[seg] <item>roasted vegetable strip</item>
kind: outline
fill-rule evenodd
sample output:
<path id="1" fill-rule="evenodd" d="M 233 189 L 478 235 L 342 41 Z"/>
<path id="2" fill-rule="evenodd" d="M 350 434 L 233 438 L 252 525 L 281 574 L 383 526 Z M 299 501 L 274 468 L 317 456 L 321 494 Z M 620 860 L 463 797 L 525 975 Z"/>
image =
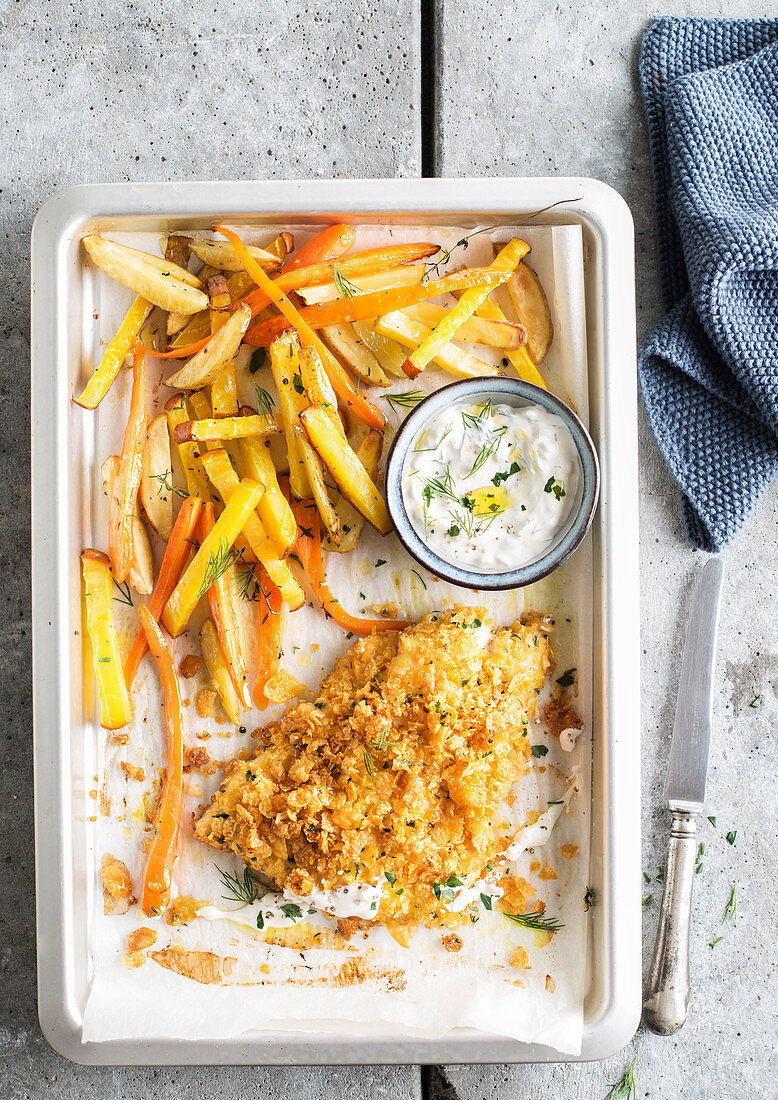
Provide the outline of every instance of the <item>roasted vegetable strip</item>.
<path id="1" fill-rule="evenodd" d="M 370 427 L 381 430 L 385 423 L 385 416 L 368 400 L 357 392 L 345 370 L 312 329 L 302 319 L 300 314 L 290 301 L 267 276 L 248 253 L 239 237 L 228 229 L 216 226 L 229 239 L 250 275 L 282 313 L 289 325 L 296 329 L 303 344 L 314 346 L 319 353 L 336 393 L 353 412 Z"/>
<path id="2" fill-rule="evenodd" d="M 504 349 L 516 349 L 523 346 L 527 339 L 527 331 L 522 325 L 502 320 L 489 320 L 479 314 L 478 308 L 476 314 L 463 322 L 456 332 L 456 340 Z M 449 314 L 449 308 L 429 302 L 422 302 L 408 308 L 405 312 L 411 318 L 433 327 L 441 322 Z"/>
<path id="3" fill-rule="evenodd" d="M 539 386 L 543 389 L 547 388 L 541 375 L 530 356 L 526 345 L 518 348 L 505 350 L 505 356 L 515 368 L 519 377 L 523 380 Z M 477 312 L 480 316 L 493 321 L 502 321 L 506 319 L 504 314 L 498 305 L 490 298 L 486 298 L 478 307 Z"/>
<path id="4" fill-rule="evenodd" d="M 280 588 L 286 601 L 292 609 L 298 608 L 304 601 L 303 593 L 285 561 L 281 560 L 275 547 L 263 528 L 257 516 L 249 513 L 244 522 L 242 533 L 255 557 L 264 565 L 275 584 Z M 225 450 L 215 449 L 203 456 L 203 462 L 207 473 L 222 499 L 229 508 L 238 489 L 244 482 L 239 482 Z"/>
<path id="5" fill-rule="evenodd" d="M 546 296 L 535 270 L 523 261 L 516 268 L 507 284 L 509 293 L 519 320 L 526 327 L 528 334 L 527 348 L 533 362 L 538 365 L 545 357 L 553 339 L 553 326 Z"/>
<path id="6" fill-rule="evenodd" d="M 258 513 L 261 523 L 274 545 L 279 555 L 283 556 L 296 540 L 296 525 L 291 508 L 279 485 L 277 474 L 268 449 L 267 441 L 258 437 L 250 437 L 239 440 L 242 468 L 246 475 L 265 485 L 265 492 L 258 506 Z M 245 407 L 241 412 L 246 413 Z"/>
<path id="7" fill-rule="evenodd" d="M 375 331 L 413 350 L 432 332 L 431 328 L 413 319 L 405 311 L 396 311 L 375 320 Z M 453 343 L 448 343 L 438 350 L 434 358 L 436 363 L 458 377 L 467 378 L 498 374 L 498 368 L 492 364 L 484 362 Z"/>
<path id="8" fill-rule="evenodd" d="M 182 701 L 172 653 L 161 629 L 148 607 L 142 603 L 139 608 L 139 617 L 150 649 L 158 665 L 164 690 L 167 741 L 166 777 L 156 810 L 151 842 L 142 879 L 140 905 L 146 916 L 159 915 L 168 904 L 173 866 L 176 858 L 184 801 L 184 746 Z"/>
<path id="9" fill-rule="evenodd" d="M 335 507 L 341 526 L 341 542 L 337 545 L 328 541 L 327 549 L 343 553 L 356 549 L 365 522 L 364 518 L 342 495 Z M 356 452 L 357 457 L 373 483 L 377 481 L 379 462 L 382 450 L 383 437 L 381 433 L 371 431 L 365 438 Z"/>
<path id="10" fill-rule="evenodd" d="M 201 651 L 209 674 L 221 700 L 226 716 L 236 725 L 240 724 L 241 705 L 231 677 L 229 667 L 221 646 L 216 628 L 210 619 L 206 619 L 203 624 L 199 636 Z"/>
<path id="11" fill-rule="evenodd" d="M 230 498 L 211 532 L 205 539 L 170 597 L 163 613 L 163 621 L 166 628 L 173 637 L 180 635 L 185 629 L 197 603 L 217 577 L 224 571 L 231 559 L 230 551 L 235 540 L 250 519 L 263 491 L 262 486 L 249 479 L 244 479 L 239 484 Z"/>
<path id="12" fill-rule="evenodd" d="M 302 375 L 299 340 L 295 331 L 286 332 L 271 344 L 269 354 L 271 370 L 278 394 L 280 416 L 284 427 L 285 439 L 289 463 L 289 476 L 292 493 L 299 498 L 311 497 L 311 490 L 296 428 L 299 427 L 299 414 L 310 402 L 306 396 Z"/>
<path id="13" fill-rule="evenodd" d="M 287 260 L 282 270 L 286 272 L 313 264 L 337 259 L 345 254 L 355 244 L 356 234 L 350 226 L 338 224 L 328 227 L 315 236 L 299 249 L 291 259 Z"/>
<path id="14" fill-rule="evenodd" d="M 200 280 L 172 262 L 107 240 L 98 236 L 88 236 L 83 239 L 84 246 L 93 261 L 110 276 L 164 310 L 191 314 L 207 307 L 209 298 L 199 289 Z"/>
<path id="15" fill-rule="evenodd" d="M 268 346 L 278 334 L 291 326 L 296 328 L 306 344 L 315 342 L 302 334 L 301 323 L 314 336 L 313 330 L 336 324 L 371 319 L 456 290 L 482 288 L 485 293 L 506 281 L 510 272 L 491 268 L 473 268 L 462 270 L 424 284 L 377 291 L 324 302 L 295 311 L 296 319 L 292 319 L 289 312 L 279 307 L 284 315 L 255 323 L 247 332 L 245 342 L 253 346 Z"/>
<path id="16" fill-rule="evenodd" d="M 147 419 L 147 406 L 148 402 L 145 357 L 141 352 L 133 355 L 133 383 L 128 422 L 125 432 L 118 470 L 111 495 L 109 513 L 109 553 L 113 574 L 118 583 L 123 583 L 129 574 L 133 557 L 133 521 L 138 505 L 138 495 L 142 471 L 142 461 Z"/>
<path id="17" fill-rule="evenodd" d="M 255 414 L 248 416 L 231 416 L 218 419 L 203 419 L 184 422 L 175 428 L 174 437 L 176 442 L 234 440 L 250 436 L 264 436 L 277 433 L 282 429 L 275 417 Z"/>
<path id="18" fill-rule="evenodd" d="M 156 585 L 148 605 L 150 613 L 158 621 L 176 585 L 180 579 L 187 561 L 194 546 L 194 541 L 202 504 L 200 497 L 190 496 L 183 502 L 167 544 Z M 139 665 L 148 649 L 145 631 L 141 628 L 136 636 L 126 662 L 124 672 L 128 689 L 131 689 Z"/>
<path id="19" fill-rule="evenodd" d="M 273 280 L 273 285 L 280 291 L 286 293 L 310 286 L 334 282 L 336 264 L 342 277 L 351 278 L 355 276 L 379 273 L 390 268 L 426 259 L 440 249 L 437 244 L 423 243 L 388 246 L 349 254 L 330 262 L 319 262 L 282 273 Z M 258 283 L 257 290 L 251 292 L 244 300 L 251 306 L 253 316 L 264 309 L 272 300 Z"/>
<path id="20" fill-rule="evenodd" d="M 81 556 L 84 585 L 84 603 L 87 633 L 91 644 L 93 666 L 97 682 L 101 714 L 101 725 L 108 729 L 118 729 L 129 723 L 131 712 L 130 700 L 120 662 L 117 637 L 114 623 L 113 606 L 114 587 L 108 557 L 95 549 L 86 549 Z"/>
<path id="21" fill-rule="evenodd" d="M 303 288 L 298 291 L 299 297 L 308 305 L 317 304 L 346 296 L 420 284 L 426 271 L 425 265 L 408 265 L 404 267 L 395 268 L 375 275 L 361 276 L 347 282 L 341 277 L 340 284 L 332 283 Z M 348 290 L 350 294 L 344 295 L 343 290 Z M 337 273 L 340 275 L 340 266 Z"/>
<path id="22" fill-rule="evenodd" d="M 173 524 L 173 505 L 172 464 L 169 429 L 166 414 L 159 414 L 147 427 L 146 444 L 143 451 L 142 476 L 139 490 L 141 503 L 152 526 L 163 539 L 168 540 Z"/>
<path id="23" fill-rule="evenodd" d="M 248 674 L 245 657 L 246 644 L 242 613 L 239 604 L 240 600 L 237 570 L 234 563 L 230 563 L 224 571 L 218 576 L 208 590 L 208 597 L 211 614 L 234 687 L 244 709 L 250 709 L 252 704 L 248 686 Z M 201 544 L 215 527 L 213 504 L 205 503 L 199 522 L 199 539 Z"/>
<path id="24" fill-rule="evenodd" d="M 132 518 L 132 559 L 128 576 L 133 588 L 141 595 L 145 596 L 151 593 L 154 583 L 154 571 L 153 556 L 147 532 L 140 516 L 136 513 Z M 119 456 L 112 455 L 107 458 L 100 469 L 109 500 L 111 499 L 115 482 L 119 468 Z"/>
<path id="25" fill-rule="evenodd" d="M 456 337 L 463 323 L 470 319 L 480 304 L 489 296 L 489 287 L 485 285 L 471 287 L 463 293 L 457 302 L 436 326 L 431 334 L 411 354 L 404 365 L 405 373 L 412 378 L 417 376 L 435 357 L 438 352 L 452 339 Z M 488 270 L 503 275 L 503 281 L 507 280 L 522 258 L 529 250 L 529 245 L 518 238 L 514 238 L 502 248 Z"/>
<path id="26" fill-rule="evenodd" d="M 188 495 L 200 497 L 204 500 L 211 500 L 211 494 L 207 478 L 203 470 L 196 445 L 192 443 L 176 444 L 176 449 L 187 487 Z M 185 394 L 176 394 L 167 401 L 165 408 L 169 431 L 175 443 L 175 432 L 177 426 L 189 421 L 190 417 L 186 404 Z"/>
<path id="27" fill-rule="evenodd" d="M 144 324 L 154 305 L 139 295 L 132 304 L 116 334 L 107 347 L 100 363 L 92 375 L 80 396 L 74 399 L 75 403 L 86 409 L 95 409 L 109 391 L 123 364 L 135 343 Z"/>
<path id="28" fill-rule="evenodd" d="M 386 619 L 372 620 L 353 616 L 346 611 L 333 595 L 326 582 L 321 553 L 321 540 L 318 514 L 313 501 L 294 501 L 292 505 L 300 531 L 297 543 L 297 553 L 313 592 L 326 614 L 346 630 L 360 636 L 391 630 L 402 630 L 408 625 L 407 621 Z"/>
<path id="29" fill-rule="evenodd" d="M 273 583 L 265 570 L 261 566 L 259 580 L 260 592 L 259 597 L 261 610 L 258 637 L 258 660 L 253 691 L 254 704 L 261 709 L 265 709 L 270 703 L 265 690 L 269 682 L 279 669 L 283 651 L 283 643 L 287 614 L 287 610 L 280 591 Z"/>
<path id="30" fill-rule="evenodd" d="M 190 246 L 191 252 L 205 263 L 222 271 L 235 272 L 241 270 L 242 266 L 231 246 L 225 242 L 199 239 L 192 239 Z M 280 267 L 281 261 L 278 256 L 264 249 L 253 246 L 248 246 L 249 252 L 256 261 L 265 271 L 275 271 Z"/>
<path id="31" fill-rule="evenodd" d="M 189 362 L 164 382 L 167 386 L 178 389 L 198 389 L 215 381 L 223 369 L 231 364 L 239 348 L 250 321 L 250 312 L 247 306 L 241 306 L 192 358 Z"/>
<path id="32" fill-rule="evenodd" d="M 322 460 L 307 438 L 302 426 L 296 429 L 301 453 L 306 472 L 311 489 L 311 493 L 322 521 L 328 533 L 329 539 L 336 545 L 340 543 L 342 531 L 340 519 L 330 499 L 324 479 L 324 466 Z"/>
<path id="33" fill-rule="evenodd" d="M 384 500 L 352 448 L 334 429 L 326 409 L 320 406 L 311 406 L 300 413 L 300 420 L 313 447 L 331 473 L 342 495 L 382 534 L 387 535 L 392 528 Z"/>

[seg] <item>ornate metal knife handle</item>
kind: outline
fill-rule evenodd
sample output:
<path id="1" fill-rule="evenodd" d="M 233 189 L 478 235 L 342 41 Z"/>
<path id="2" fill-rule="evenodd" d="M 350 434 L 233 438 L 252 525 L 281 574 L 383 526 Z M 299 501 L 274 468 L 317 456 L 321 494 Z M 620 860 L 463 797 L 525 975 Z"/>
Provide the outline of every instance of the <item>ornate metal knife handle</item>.
<path id="1" fill-rule="evenodd" d="M 697 815 L 675 810 L 673 815 L 663 896 L 653 957 L 649 971 L 644 997 L 643 1022 L 655 1032 L 666 1036 L 675 1033 L 685 1022 L 688 1012 L 690 986 L 689 971 L 689 939 L 692 893 L 695 874 Z"/>

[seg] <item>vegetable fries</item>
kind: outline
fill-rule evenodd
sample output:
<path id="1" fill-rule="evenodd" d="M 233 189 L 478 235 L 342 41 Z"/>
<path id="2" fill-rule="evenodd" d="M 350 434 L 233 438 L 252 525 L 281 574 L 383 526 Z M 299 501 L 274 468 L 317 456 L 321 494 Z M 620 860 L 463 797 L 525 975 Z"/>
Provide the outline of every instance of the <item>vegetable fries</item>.
<path id="1" fill-rule="evenodd" d="M 541 364 L 554 337 L 548 303 L 539 279 L 524 259 L 530 247 L 517 238 L 498 248 L 493 264 L 441 274 L 424 263 L 439 250 L 447 264 L 451 252 L 424 241 L 354 251 L 357 236 L 351 227 L 333 224 L 294 251 L 294 238 L 285 231 L 261 247 L 246 245 L 232 229 L 213 227 L 220 240 L 175 234 L 163 238 L 159 257 L 93 235 L 84 239 L 85 250 L 97 267 L 136 293 L 126 315 L 76 402 L 87 411 L 99 406 L 128 358 L 132 359 L 132 386 L 121 453 L 107 457 L 102 466 L 109 499 L 107 555 L 89 548 L 82 555 L 86 631 L 91 641 L 103 726 L 116 730 L 131 720 L 130 693 L 143 656 L 151 648 L 164 682 L 168 734 L 168 768 L 141 890 L 143 911 L 156 915 L 166 903 L 184 797 L 182 707 L 172 649 L 160 625 L 175 639 L 185 632 L 198 605 L 207 616 L 197 632 L 202 658 L 228 719 L 237 725 L 252 703 L 262 709 L 281 699 L 283 637 L 289 612 L 302 607 L 306 596 L 292 568 L 300 568 L 327 617 L 356 636 L 405 627 L 404 620 L 350 615 L 334 597 L 327 584 L 321 548 L 348 554 L 357 547 L 366 521 L 385 536 L 391 525 L 379 484 L 386 418 L 363 387 L 391 390 L 396 379 L 416 375 L 433 362 L 458 378 L 498 374 L 494 352 L 477 348 L 498 349 L 503 367 L 510 362 L 521 377 L 542 386 Z M 114 585 L 127 581 L 142 596 L 137 633 L 123 666 L 113 615 Z M 174 391 L 157 415 L 148 416 L 159 375 L 148 379 L 147 356 L 175 364 L 162 384 Z M 506 315 L 491 293 L 502 286 L 515 308 Z M 166 312 L 151 338 L 146 324 L 154 306 Z M 152 541 L 165 544 L 156 581 Z M 244 615 L 244 600 L 257 604 L 253 615 Z"/>

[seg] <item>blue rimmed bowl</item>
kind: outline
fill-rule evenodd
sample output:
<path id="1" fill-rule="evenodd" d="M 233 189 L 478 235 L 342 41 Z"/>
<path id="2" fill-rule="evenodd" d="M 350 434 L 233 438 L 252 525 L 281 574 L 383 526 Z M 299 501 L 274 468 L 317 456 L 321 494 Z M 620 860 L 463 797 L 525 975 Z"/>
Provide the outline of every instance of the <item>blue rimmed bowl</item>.
<path id="1" fill-rule="evenodd" d="M 484 590 L 502 590 L 526 586 L 551 573 L 573 554 L 584 538 L 591 524 L 598 503 L 600 476 L 597 454 L 589 433 L 572 409 L 552 393 L 530 383 L 512 378 L 482 377 L 454 382 L 432 393 L 409 414 L 395 436 L 388 457 L 385 474 L 385 488 L 387 507 L 399 540 L 415 560 L 435 575 L 458 586 Z M 403 491 L 403 473 L 406 460 L 415 440 L 434 418 L 454 402 L 467 401 L 476 402 L 489 400 L 518 407 L 539 406 L 558 416 L 566 425 L 575 444 L 579 465 L 578 489 L 569 520 L 549 549 L 532 562 L 510 571 L 491 573 L 452 564 L 432 551 L 415 530 L 407 511 Z"/>

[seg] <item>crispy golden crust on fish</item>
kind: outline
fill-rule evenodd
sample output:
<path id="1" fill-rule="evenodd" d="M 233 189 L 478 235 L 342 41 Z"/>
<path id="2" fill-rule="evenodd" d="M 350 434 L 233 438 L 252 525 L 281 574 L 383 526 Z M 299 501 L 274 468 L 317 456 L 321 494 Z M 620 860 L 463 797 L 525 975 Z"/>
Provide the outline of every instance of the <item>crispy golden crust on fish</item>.
<path id="1" fill-rule="evenodd" d="M 527 771 L 530 752 L 526 730 L 552 659 L 545 620 L 531 615 L 505 629 L 494 630 L 483 608 L 461 606 L 431 615 L 404 631 L 373 635 L 357 642 L 323 682 L 316 700 L 297 704 L 280 720 L 256 734 L 262 746 L 253 760 L 235 760 L 228 766 L 222 786 L 195 826 L 196 836 L 205 843 L 234 852 L 279 888 L 302 895 L 347 884 L 387 882 L 376 918 L 400 938 L 420 921 L 428 925 L 462 921 L 462 914 L 448 914 L 438 886 L 452 875 L 471 880 L 499 856 L 496 811 L 511 786 Z"/>

